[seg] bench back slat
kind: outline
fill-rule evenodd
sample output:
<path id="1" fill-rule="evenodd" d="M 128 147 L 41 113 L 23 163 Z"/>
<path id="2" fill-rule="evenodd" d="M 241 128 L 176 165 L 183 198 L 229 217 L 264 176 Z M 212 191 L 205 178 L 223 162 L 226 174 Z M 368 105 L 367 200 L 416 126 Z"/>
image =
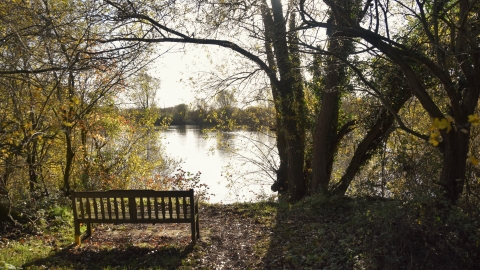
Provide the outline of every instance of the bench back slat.
<path id="1" fill-rule="evenodd" d="M 101 198 L 100 200 L 101 212 L 101 216 L 104 217 L 105 217 L 105 203 L 104 198 Z"/>
<path id="2" fill-rule="evenodd" d="M 117 198 L 113 198 L 114 200 L 114 205 L 115 217 L 118 221 L 119 217 L 119 209 L 118 202 Z"/>
<path id="3" fill-rule="evenodd" d="M 95 218 L 98 219 L 98 213 L 97 202 L 97 198 L 93 198 L 93 205 Z"/>
<path id="4" fill-rule="evenodd" d="M 86 200 L 86 207 L 87 213 L 86 213 L 88 217 L 89 218 L 91 219 L 92 217 L 91 212 L 90 201 L 88 197 Z"/>
<path id="5" fill-rule="evenodd" d="M 161 201 L 162 213 L 162 219 L 163 219 L 167 218 L 165 217 L 166 213 L 165 198 L 163 197 L 161 197 Z"/>
<path id="6" fill-rule="evenodd" d="M 176 208 L 176 218 L 180 218 L 181 217 L 180 208 L 179 198 L 177 197 L 175 198 Z"/>
<path id="7" fill-rule="evenodd" d="M 80 214 L 75 216 L 79 216 L 84 217 L 85 212 L 84 209 L 83 203 L 80 199 Z"/>
<path id="8" fill-rule="evenodd" d="M 140 197 L 139 202 L 140 200 L 140 213 L 141 219 L 144 219 L 144 198 Z"/>
<path id="9" fill-rule="evenodd" d="M 172 219 L 173 213 L 173 208 L 172 197 L 168 197 L 168 212 L 170 215 L 170 217 L 168 218 Z"/>
<path id="10" fill-rule="evenodd" d="M 155 217 L 156 219 L 160 218 L 158 216 L 158 198 L 156 197 L 155 196 L 154 201 Z"/>
<path id="11" fill-rule="evenodd" d="M 185 197 L 183 197 L 183 210 L 184 218 L 187 218 L 187 198 Z M 190 208 L 191 206 L 191 202 L 189 202 L 190 204 Z"/>
<path id="12" fill-rule="evenodd" d="M 110 198 L 106 198 L 106 201 L 107 209 L 106 209 L 108 214 L 108 218 L 111 219 L 112 219 L 111 201 Z"/>
<path id="13" fill-rule="evenodd" d="M 151 200 L 152 199 L 151 197 L 147 197 L 147 205 L 148 219 L 151 220 L 152 218 Z"/>
<path id="14" fill-rule="evenodd" d="M 125 190 L 121 191 L 113 190 L 115 191 L 95 192 L 76 192 L 72 191 L 72 200 L 76 206 L 74 210 L 75 218 L 82 219 L 84 223 L 90 220 L 97 222 L 134 222 L 139 219 L 147 222 L 151 220 L 157 222 L 161 222 L 161 220 L 183 221 L 187 221 L 194 218 L 194 203 L 193 190 L 187 191 L 164 191 L 142 190 Z"/>
<path id="15" fill-rule="evenodd" d="M 125 202 L 124 198 L 120 198 L 121 208 L 121 212 L 120 212 L 122 215 L 122 219 L 125 219 L 125 215 L 126 211 Z"/>

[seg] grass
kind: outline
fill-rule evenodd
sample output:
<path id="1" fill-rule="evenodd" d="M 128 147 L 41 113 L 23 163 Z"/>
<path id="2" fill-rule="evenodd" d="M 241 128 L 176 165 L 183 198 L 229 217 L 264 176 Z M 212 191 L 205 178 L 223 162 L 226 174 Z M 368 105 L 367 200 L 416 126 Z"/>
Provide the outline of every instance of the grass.
<path id="1" fill-rule="evenodd" d="M 71 211 L 66 207 L 55 206 L 47 214 L 43 211 L 39 211 L 39 218 L 33 227 L 27 227 L 24 231 L 9 235 L 3 235 L 4 237 L 0 239 L 0 270 L 3 264 L 1 263 L 16 266 L 21 266 L 30 262 L 47 257 L 60 251 L 64 248 L 72 244 L 74 240 L 72 223 L 73 217 Z"/>
<path id="2" fill-rule="evenodd" d="M 0 234 L 0 269 L 13 266 L 25 269 L 253 269 L 480 269 L 480 228 L 477 216 L 465 213 L 460 208 L 454 207 L 447 210 L 433 206 L 434 202 L 427 200 L 406 202 L 365 199 L 313 197 L 294 205 L 268 202 L 224 205 L 202 204 L 200 210 L 202 239 L 195 245 L 191 245 L 188 225 L 154 226 L 129 224 L 113 226 L 109 225 L 97 226 L 92 237 L 79 248 L 73 245 L 72 217 L 69 208 L 55 207 L 36 222 L 37 226 L 30 230 L 13 228 L 17 232 Z"/>

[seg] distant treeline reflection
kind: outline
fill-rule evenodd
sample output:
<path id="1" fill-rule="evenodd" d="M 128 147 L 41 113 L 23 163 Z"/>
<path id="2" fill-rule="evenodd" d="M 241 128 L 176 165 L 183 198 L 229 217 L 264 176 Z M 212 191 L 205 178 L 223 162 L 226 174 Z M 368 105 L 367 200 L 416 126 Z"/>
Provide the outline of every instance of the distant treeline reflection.
<path id="1" fill-rule="evenodd" d="M 158 117 L 155 122 L 155 125 L 159 126 L 164 125 L 191 125 L 214 126 L 221 127 L 225 129 L 232 129 L 241 126 L 254 129 L 261 128 L 266 128 L 273 129 L 275 126 L 275 114 L 273 108 L 258 106 L 251 106 L 244 108 L 230 107 L 216 108 L 199 108 L 191 109 L 187 104 L 180 104 L 173 107 L 163 108 L 158 108 Z"/>

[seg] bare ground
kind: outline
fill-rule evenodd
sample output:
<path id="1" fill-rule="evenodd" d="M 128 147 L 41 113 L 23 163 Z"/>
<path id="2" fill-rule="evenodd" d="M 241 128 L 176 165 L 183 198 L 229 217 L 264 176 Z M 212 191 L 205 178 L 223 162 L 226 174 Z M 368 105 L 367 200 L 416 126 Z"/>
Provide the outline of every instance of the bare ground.
<path id="1" fill-rule="evenodd" d="M 252 269 L 265 269 L 262 252 L 261 243 L 267 244 L 271 231 L 269 224 L 272 217 L 260 217 L 250 216 L 239 208 L 231 205 L 202 205 L 200 209 L 200 227 L 201 237 L 195 246 L 191 243 L 190 224 L 123 224 L 119 225 L 105 224 L 99 224 L 94 227 L 93 235 L 83 241 L 81 246 L 70 245 L 64 248 L 59 247 L 58 252 L 50 257 L 37 260 L 24 265 L 24 269 L 47 268 L 103 269 L 107 268 L 132 269 Z"/>

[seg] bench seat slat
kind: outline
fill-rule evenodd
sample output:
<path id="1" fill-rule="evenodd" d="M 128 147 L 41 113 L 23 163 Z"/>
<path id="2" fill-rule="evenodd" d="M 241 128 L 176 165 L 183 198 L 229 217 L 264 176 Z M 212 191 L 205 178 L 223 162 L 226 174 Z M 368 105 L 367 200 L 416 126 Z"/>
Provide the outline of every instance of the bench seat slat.
<path id="1" fill-rule="evenodd" d="M 131 222 L 131 220 L 121 219 L 115 220 L 114 218 L 113 220 L 107 219 L 78 219 L 78 222 L 83 223 L 101 223 L 116 224 L 114 225 L 121 224 L 134 224 L 141 223 L 154 224 L 181 223 L 191 223 L 192 221 L 188 219 L 164 219 L 166 220 L 160 219 L 158 220 L 154 219 L 150 220 L 146 219 L 142 220 L 143 219 L 139 219 L 134 222 Z"/>

